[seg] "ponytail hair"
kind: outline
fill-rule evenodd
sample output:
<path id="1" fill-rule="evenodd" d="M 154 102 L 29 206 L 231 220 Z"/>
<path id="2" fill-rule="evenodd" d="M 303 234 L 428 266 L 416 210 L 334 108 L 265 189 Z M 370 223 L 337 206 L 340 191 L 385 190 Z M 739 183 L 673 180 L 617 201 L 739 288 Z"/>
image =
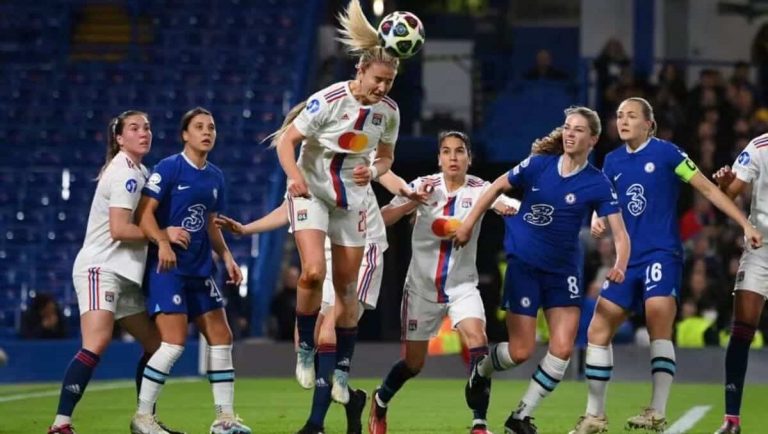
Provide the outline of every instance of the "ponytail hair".
<path id="1" fill-rule="evenodd" d="M 650 103 L 645 98 L 639 97 L 630 97 L 621 102 L 623 103 L 630 102 L 635 102 L 640 104 L 645 119 L 651 121 L 651 127 L 648 133 L 648 138 L 655 136 L 658 127 L 655 118 L 653 109 Z"/>
<path id="2" fill-rule="evenodd" d="M 343 44 L 350 55 L 358 56 L 356 67 L 358 71 L 366 68 L 374 62 L 382 63 L 390 66 L 396 70 L 399 66 L 399 59 L 387 53 L 379 44 L 378 31 L 367 19 L 358 0 L 351 0 L 346 9 L 337 16 L 341 27 L 337 30 L 339 34 L 337 40 Z M 280 128 L 266 137 L 262 142 L 270 142 L 270 147 L 276 147 L 279 140 L 296 118 L 306 106 L 306 100 L 291 108 L 286 115 Z"/>
<path id="3" fill-rule="evenodd" d="M 107 144 L 105 162 L 96 178 L 98 180 L 120 150 L 120 146 L 117 140 L 117 136 L 122 134 L 124 126 L 124 122 L 127 117 L 136 115 L 140 115 L 149 118 L 146 113 L 136 110 L 128 110 L 111 119 L 108 125 L 107 138 Z"/>
<path id="4" fill-rule="evenodd" d="M 564 152 L 562 140 L 563 132 L 563 127 L 557 127 L 546 136 L 535 140 L 532 145 L 531 150 L 531 155 L 560 155 Z"/>
<path id="5" fill-rule="evenodd" d="M 351 0 L 345 10 L 338 14 L 338 19 L 341 26 L 338 30 L 339 36 L 337 40 L 345 46 L 349 54 L 359 56 L 357 65 L 358 70 L 363 69 L 375 62 L 387 64 L 396 70 L 399 65 L 399 59 L 389 54 L 379 45 L 378 32 L 374 26 L 366 18 L 361 6 L 359 0 Z"/>
<path id="6" fill-rule="evenodd" d="M 531 154 L 560 155 L 564 153 L 563 142 L 563 127 L 558 127 L 545 137 L 535 140 L 532 145 Z M 564 117 L 566 118 L 574 114 L 578 114 L 586 119 L 592 136 L 599 136 L 602 130 L 600 118 L 596 111 L 584 106 L 572 106 L 564 110 Z"/>
<path id="7" fill-rule="evenodd" d="M 269 147 L 273 148 L 277 146 L 279 140 L 296 118 L 307 105 L 307 101 L 303 101 L 293 107 L 292 107 L 286 115 L 284 120 L 280 128 L 269 135 L 261 142 L 271 141 Z"/>

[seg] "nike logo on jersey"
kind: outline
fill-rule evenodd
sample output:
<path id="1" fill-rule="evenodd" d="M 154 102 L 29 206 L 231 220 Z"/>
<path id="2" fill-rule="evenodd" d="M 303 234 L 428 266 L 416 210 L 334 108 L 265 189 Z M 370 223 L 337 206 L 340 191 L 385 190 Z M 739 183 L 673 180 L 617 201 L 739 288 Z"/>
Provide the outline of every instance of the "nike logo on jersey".
<path id="1" fill-rule="evenodd" d="M 622 173 L 620 173 L 616 175 L 613 178 L 613 180 L 614 182 L 618 180 L 622 175 Z"/>
<path id="2" fill-rule="evenodd" d="M 534 187 L 533 188 L 532 186 L 531 191 L 535 192 L 540 190 L 540 188 Z"/>
<path id="3" fill-rule="evenodd" d="M 185 190 L 191 187 L 192 186 L 186 185 L 188 186 L 179 185 L 178 184 L 177 189 L 181 191 L 181 190 Z"/>
<path id="4" fill-rule="evenodd" d="M 646 287 L 646 291 L 649 291 L 658 286 L 657 284 L 653 284 L 655 285 L 650 285 Z"/>

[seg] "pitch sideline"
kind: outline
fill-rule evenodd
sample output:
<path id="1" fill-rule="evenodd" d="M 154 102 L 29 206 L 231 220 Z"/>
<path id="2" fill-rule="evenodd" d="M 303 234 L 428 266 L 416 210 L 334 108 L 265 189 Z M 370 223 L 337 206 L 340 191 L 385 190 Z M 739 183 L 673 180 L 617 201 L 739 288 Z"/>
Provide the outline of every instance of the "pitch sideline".
<path id="1" fill-rule="evenodd" d="M 695 426 L 708 412 L 713 407 L 710 405 L 702 405 L 700 406 L 694 406 L 685 413 L 666 430 L 665 429 L 664 434 L 683 434 Z"/>
<path id="2" fill-rule="evenodd" d="M 57 388 L 52 390 L 18 394 L 0 397 L 0 403 L 45 397 L 58 396 L 61 389 Z M 127 388 L 135 388 L 135 382 L 128 380 L 120 380 L 122 381 L 117 381 L 95 384 L 87 388 L 87 392 L 98 391 L 113 390 Z M 203 380 L 201 378 L 193 377 L 181 377 L 183 378 L 173 379 L 169 384 L 178 383 L 189 383 Z"/>

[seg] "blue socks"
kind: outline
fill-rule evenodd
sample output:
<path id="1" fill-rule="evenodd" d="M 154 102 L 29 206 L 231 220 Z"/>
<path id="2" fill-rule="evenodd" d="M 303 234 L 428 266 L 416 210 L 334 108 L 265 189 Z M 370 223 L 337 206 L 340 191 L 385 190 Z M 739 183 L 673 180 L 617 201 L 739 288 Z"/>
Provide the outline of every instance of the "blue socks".
<path id="1" fill-rule="evenodd" d="M 68 367 L 63 380 L 57 414 L 67 416 L 71 416 L 77 403 L 81 398 L 92 376 L 94 370 L 100 360 L 100 356 L 85 349 L 81 349 L 73 358 Z"/>

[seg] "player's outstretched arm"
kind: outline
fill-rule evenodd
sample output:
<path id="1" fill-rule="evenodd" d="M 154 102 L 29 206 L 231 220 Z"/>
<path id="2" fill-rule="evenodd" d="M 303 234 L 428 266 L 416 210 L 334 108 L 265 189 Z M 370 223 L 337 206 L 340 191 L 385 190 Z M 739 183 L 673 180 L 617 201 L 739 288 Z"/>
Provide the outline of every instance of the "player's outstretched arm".
<path id="1" fill-rule="evenodd" d="M 214 218 L 215 225 L 221 229 L 239 235 L 250 235 L 274 230 L 284 226 L 288 225 L 289 221 L 287 210 L 287 202 L 283 201 L 280 206 L 274 209 L 268 214 L 259 219 L 253 221 L 245 225 L 229 217 L 223 215 L 219 215 Z"/>
<path id="2" fill-rule="evenodd" d="M 746 190 L 748 183 L 745 182 L 737 178 L 730 166 L 726 165 L 718 170 L 713 176 L 714 179 L 721 191 L 723 191 L 732 201 Z"/>
<path id="3" fill-rule="evenodd" d="M 395 223 L 407 215 L 413 212 L 420 204 L 420 202 L 412 200 L 401 205 L 396 205 L 388 204 L 381 209 L 382 217 L 386 226 L 389 226 Z"/>
<path id="4" fill-rule="evenodd" d="M 521 204 L 520 200 L 510 197 L 506 195 L 502 194 L 497 199 L 492 206 L 492 210 L 497 214 L 503 216 L 512 216 L 516 214 L 519 210 Z"/>
<path id="5" fill-rule="evenodd" d="M 462 247 L 467 244 L 471 236 L 474 226 L 480 218 L 492 205 L 502 193 L 510 191 L 513 188 L 508 179 L 508 172 L 506 172 L 496 179 L 480 197 L 468 215 L 456 231 L 454 238 L 454 245 L 457 247 Z"/>
<path id="6" fill-rule="evenodd" d="M 414 201 L 426 204 L 429 194 L 425 189 L 415 191 L 411 189 L 407 182 L 401 177 L 395 174 L 391 169 L 379 177 L 377 181 L 392 194 L 402 196 Z"/>
<path id="7" fill-rule="evenodd" d="M 614 266 L 609 271 L 606 277 L 613 282 L 620 283 L 624 280 L 630 254 L 631 250 L 631 242 L 626 229 L 621 213 L 619 212 L 606 216 L 613 235 L 616 254 L 616 258 Z"/>
<path id="8" fill-rule="evenodd" d="M 713 204 L 724 213 L 739 224 L 742 228 L 749 244 L 754 248 L 759 248 L 762 244 L 762 234 L 748 221 L 746 217 L 730 198 L 698 171 L 690 180 L 690 184 L 700 192 Z"/>
<path id="9" fill-rule="evenodd" d="M 207 230 L 212 249 L 216 252 L 223 261 L 229 277 L 229 280 L 225 283 L 239 285 L 242 280 L 242 274 L 237 263 L 236 263 L 232 254 L 227 245 L 220 228 L 215 224 L 214 220 L 216 216 L 215 213 L 208 213 L 208 226 Z"/>

